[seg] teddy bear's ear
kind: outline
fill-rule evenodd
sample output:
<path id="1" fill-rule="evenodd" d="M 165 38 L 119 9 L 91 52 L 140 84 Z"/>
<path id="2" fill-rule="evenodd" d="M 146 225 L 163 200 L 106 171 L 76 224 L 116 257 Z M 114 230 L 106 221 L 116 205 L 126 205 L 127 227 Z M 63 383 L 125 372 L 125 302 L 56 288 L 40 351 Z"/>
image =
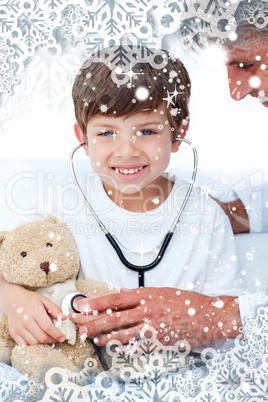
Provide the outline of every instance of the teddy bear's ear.
<path id="1" fill-rule="evenodd" d="M 2 243 L 5 239 L 8 232 L 9 231 L 0 231 L 0 247 Z"/>
<path id="2" fill-rule="evenodd" d="M 44 220 L 44 221 L 57 224 L 62 223 L 54 216 L 51 215 L 47 216 Z"/>

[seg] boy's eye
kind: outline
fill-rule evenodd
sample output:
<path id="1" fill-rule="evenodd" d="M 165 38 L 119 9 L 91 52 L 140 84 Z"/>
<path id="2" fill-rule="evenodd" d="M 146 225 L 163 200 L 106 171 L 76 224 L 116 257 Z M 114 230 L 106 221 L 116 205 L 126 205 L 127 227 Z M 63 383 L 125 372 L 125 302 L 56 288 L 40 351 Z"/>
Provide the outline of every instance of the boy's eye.
<path id="1" fill-rule="evenodd" d="M 27 256 L 27 252 L 22 252 L 21 255 L 23 258 Z"/>
<path id="2" fill-rule="evenodd" d="M 101 136 L 105 136 L 107 137 L 114 136 L 116 135 L 114 131 L 103 131 L 97 135 Z"/>
<path id="3" fill-rule="evenodd" d="M 54 246 L 50 243 L 46 243 L 46 247 L 49 248 L 53 247 Z"/>
<path id="4" fill-rule="evenodd" d="M 147 130 L 142 130 L 137 133 L 137 135 L 150 135 L 156 133 L 152 130 L 146 129 Z"/>

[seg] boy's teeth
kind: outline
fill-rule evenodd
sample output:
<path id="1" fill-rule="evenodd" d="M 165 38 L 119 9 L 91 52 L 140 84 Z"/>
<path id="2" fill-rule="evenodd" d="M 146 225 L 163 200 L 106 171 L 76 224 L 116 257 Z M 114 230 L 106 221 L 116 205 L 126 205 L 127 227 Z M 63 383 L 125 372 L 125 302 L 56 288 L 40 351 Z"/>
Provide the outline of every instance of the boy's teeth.
<path id="1" fill-rule="evenodd" d="M 140 168 L 132 169 L 123 169 L 115 168 L 115 172 L 117 173 L 121 172 L 119 173 L 128 174 L 132 174 L 136 173 L 141 170 L 142 170 L 142 167 L 138 167 Z"/>

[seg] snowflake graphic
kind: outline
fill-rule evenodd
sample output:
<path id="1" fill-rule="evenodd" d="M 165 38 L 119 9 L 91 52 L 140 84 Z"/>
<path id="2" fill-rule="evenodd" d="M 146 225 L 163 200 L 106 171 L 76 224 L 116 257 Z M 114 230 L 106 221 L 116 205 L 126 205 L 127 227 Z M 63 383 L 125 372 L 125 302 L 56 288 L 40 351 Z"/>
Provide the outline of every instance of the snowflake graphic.
<path id="1" fill-rule="evenodd" d="M 85 334 L 80 334 L 79 336 L 81 344 L 82 343 L 84 343 L 85 342 L 87 337 L 86 336 Z"/>
<path id="2" fill-rule="evenodd" d="M 177 108 L 171 108 L 170 111 L 171 116 L 177 116 L 179 113 L 179 109 Z"/>
<path id="3" fill-rule="evenodd" d="M 86 10 L 82 6 L 72 5 L 68 5 L 62 12 L 62 18 L 63 24 L 61 32 L 63 36 L 71 42 L 71 44 L 75 44 L 78 41 L 82 40 L 86 36 L 88 28 L 93 28 L 90 23 L 92 20 Z"/>
<path id="4" fill-rule="evenodd" d="M 0 3 L 0 27 L 2 34 L 0 40 L 0 58 L 1 62 L 0 83 L 0 94 L 12 95 L 17 84 L 26 76 L 28 86 L 33 87 L 36 82 L 31 83 L 32 75 L 27 78 L 27 73 L 21 76 L 24 70 L 28 68 L 36 54 L 40 54 L 43 61 L 48 57 L 52 56 L 53 62 L 58 64 L 55 70 L 46 74 L 43 65 L 33 79 L 38 79 L 36 88 L 40 88 L 40 92 L 46 96 L 46 104 L 52 105 L 55 111 L 63 98 L 67 96 L 67 92 L 79 65 L 83 63 L 83 56 L 100 50 L 108 46 L 132 44 L 139 46 L 143 45 L 151 49 L 158 49 L 162 47 L 167 37 L 171 34 L 176 35 L 176 41 L 172 41 L 169 52 L 170 58 L 178 58 L 182 60 L 189 57 L 195 57 L 193 52 L 188 52 L 189 48 L 195 45 L 194 39 L 198 36 L 201 44 L 203 32 L 222 41 L 230 32 L 222 31 L 218 22 L 222 20 L 227 21 L 232 32 L 240 21 L 246 20 L 256 25 L 267 22 L 267 8 L 266 3 L 259 1 L 247 5 L 243 2 L 220 3 L 215 0 L 198 0 L 194 5 L 191 1 L 151 0 L 132 0 L 128 2 L 122 2 L 118 0 L 80 0 L 76 3 L 53 0 L 21 2 L 14 0 L 9 0 Z M 65 58 L 67 54 L 75 55 L 75 67 L 73 71 L 74 57 L 66 58 L 63 75 L 59 60 Z M 5 112 L 10 109 L 5 105 L 6 111 L 1 115 L 13 117 L 14 109 L 11 114 Z M 59 82 L 50 79 L 54 73 Z M 44 79 L 48 82 L 48 87 L 44 88 Z M 128 60 L 133 65 L 135 56 Z M 28 108 L 24 106 L 20 109 L 27 112 Z M 65 77 L 66 73 L 71 75 Z"/>
<path id="5" fill-rule="evenodd" d="M 29 393 L 28 394 L 29 389 L 28 380 L 26 377 L 22 377 L 16 381 L 11 381 L 5 380 L 5 372 L 4 368 L 0 366 L 0 397 L 1 401 L 6 402 L 10 401 L 21 400 L 27 402 L 31 402 L 31 399 Z"/>
<path id="6" fill-rule="evenodd" d="M 8 64 L 2 64 L 2 66 L 0 66 L 0 93 L 7 93 L 5 94 L 11 95 L 12 93 L 12 89 L 11 89 L 13 85 L 18 84 L 19 80 L 19 79 L 15 77 L 13 68 L 10 68 Z"/>
<path id="7" fill-rule="evenodd" d="M 176 71 L 170 71 L 169 76 L 172 80 L 173 79 L 176 77 L 178 76 L 176 75 L 178 75 Z"/>
<path id="8" fill-rule="evenodd" d="M 101 109 L 99 110 L 103 113 L 107 113 L 108 109 L 108 106 L 104 104 L 102 104 L 99 109 Z"/>
<path id="9" fill-rule="evenodd" d="M 184 56 L 184 53 L 182 48 L 180 44 L 174 43 L 172 43 L 170 47 L 168 52 L 169 54 L 170 59 L 174 61 L 178 59 L 181 60 L 183 60 Z"/>
<path id="10" fill-rule="evenodd" d="M 37 99 L 57 110 L 70 95 L 70 86 L 79 67 L 89 53 L 99 51 L 108 46 L 126 45 L 147 46 L 151 49 L 161 48 L 163 43 L 169 50 L 169 56 L 172 60 L 193 57 L 193 53 L 188 51 L 196 39 L 202 44 L 202 34 L 217 38 L 219 43 L 223 43 L 228 34 L 235 30 L 240 21 L 247 21 L 256 26 L 267 25 L 267 1 L 233 1 L 199 0 L 195 1 L 149 0 L 131 0 L 127 2 L 116 0 L 83 0 L 64 2 L 60 0 L 28 1 L 6 0 L 0 2 L 0 93 L 1 97 L 0 122 L 11 119 L 14 114 L 28 112 Z M 267 344 L 267 308 L 258 310 L 257 318 L 247 320 L 245 330 L 248 342 L 237 339 L 234 349 L 224 356 L 210 360 L 205 365 L 206 372 L 194 366 L 188 356 L 181 356 L 175 345 L 169 349 L 156 341 L 153 329 L 150 336 L 136 341 L 134 354 L 127 354 L 127 346 L 118 345 L 119 350 L 115 352 L 108 348 L 112 362 L 112 371 L 100 373 L 95 362 L 89 359 L 80 373 L 68 373 L 56 367 L 47 372 L 41 385 L 24 380 L 12 381 L 5 380 L 4 372 L 0 370 L 0 398 L 3 402 L 18 400 L 30 401 L 63 400 L 80 400 L 81 395 L 89 400 L 135 401 L 146 400 L 180 401 L 194 400 L 198 402 L 228 400 L 248 401 L 253 400 L 267 400 L 267 373 L 268 369 Z M 124 71 L 128 80 L 127 67 L 136 62 L 131 50 L 127 55 L 119 48 L 115 58 L 115 64 L 123 61 L 127 66 Z M 231 29 L 228 33 L 220 29 L 220 20 L 227 21 Z M 169 93 L 166 102 L 171 105 L 175 94 Z M 150 51 L 143 59 L 153 61 Z M 170 44 L 168 40 L 173 34 L 177 39 Z M 61 380 L 56 383 L 52 382 L 55 375 Z M 169 113 L 178 113 L 175 107 Z M 118 381 L 122 374 L 123 381 Z M 266 94 L 259 93 L 260 98 Z M 107 64 L 112 60 L 106 59 Z"/>
<path id="11" fill-rule="evenodd" d="M 249 261 L 253 261 L 254 260 L 254 256 L 253 253 L 247 252 L 246 253 L 246 257 Z"/>
<path id="12" fill-rule="evenodd" d="M 127 354 L 128 345 L 123 345 L 119 342 L 112 341 L 107 345 L 106 352 L 112 359 L 110 370 L 101 372 L 97 368 L 97 362 L 91 358 L 87 359 L 83 369 L 78 373 L 70 373 L 60 368 L 52 368 L 47 371 L 41 383 L 23 381 L 9 382 L 3 380 L 0 366 L 0 395 L 3 402 L 17 399 L 23 395 L 25 401 L 70 400 L 79 400 L 83 395 L 84 401 L 103 400 L 138 402 L 142 400 L 181 401 L 211 402 L 234 401 L 267 400 L 268 394 L 267 378 L 268 366 L 268 344 L 267 340 L 268 308 L 260 307 L 254 319 L 248 318 L 245 327 L 246 338 L 242 335 L 238 336 L 232 349 L 224 355 L 211 348 L 204 349 L 202 359 L 198 362 L 189 354 L 190 348 L 185 352 L 180 352 L 178 343 L 173 346 L 163 346 L 157 339 L 155 330 L 148 326 L 141 331 L 140 339 L 131 339 L 129 344 L 137 346 L 135 351 L 132 355 Z M 208 354 L 211 358 L 205 358 Z"/>

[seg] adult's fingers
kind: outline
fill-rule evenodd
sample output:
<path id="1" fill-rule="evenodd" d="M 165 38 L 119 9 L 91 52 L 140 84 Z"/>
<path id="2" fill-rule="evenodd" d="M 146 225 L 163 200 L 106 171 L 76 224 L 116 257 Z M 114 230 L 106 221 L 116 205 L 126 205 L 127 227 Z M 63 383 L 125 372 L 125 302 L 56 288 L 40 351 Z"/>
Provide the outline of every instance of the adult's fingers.
<path id="1" fill-rule="evenodd" d="M 129 292 L 112 294 L 96 298 L 90 298 L 79 300 L 77 302 L 78 309 L 81 311 L 89 311 L 96 310 L 100 312 L 105 311 L 109 309 L 122 309 L 134 307 L 139 303 L 139 296 L 135 290 Z"/>
<path id="2" fill-rule="evenodd" d="M 122 312 L 111 312 L 111 314 L 106 314 L 99 318 L 85 322 L 79 329 L 80 334 L 86 335 L 88 337 L 92 339 L 100 334 L 102 334 L 123 328 L 124 327 L 136 325 L 141 323 L 143 316 L 138 308 L 133 308 L 135 309 L 120 311 Z"/>
<path id="3" fill-rule="evenodd" d="M 144 324 L 139 324 L 133 327 L 124 329 L 114 332 L 107 334 L 99 335 L 98 337 L 94 338 L 94 343 L 99 346 L 106 346 L 108 342 L 112 341 L 114 340 L 119 341 L 123 344 L 127 344 L 132 338 L 139 339 L 140 337 L 140 331 L 144 328 Z"/>
<path id="4" fill-rule="evenodd" d="M 68 316 L 74 323 L 81 326 L 82 325 L 89 321 L 95 320 L 97 319 L 101 319 L 107 316 L 107 313 L 105 312 L 99 314 L 97 311 L 95 314 L 91 313 L 82 312 L 80 313 L 70 313 Z"/>

